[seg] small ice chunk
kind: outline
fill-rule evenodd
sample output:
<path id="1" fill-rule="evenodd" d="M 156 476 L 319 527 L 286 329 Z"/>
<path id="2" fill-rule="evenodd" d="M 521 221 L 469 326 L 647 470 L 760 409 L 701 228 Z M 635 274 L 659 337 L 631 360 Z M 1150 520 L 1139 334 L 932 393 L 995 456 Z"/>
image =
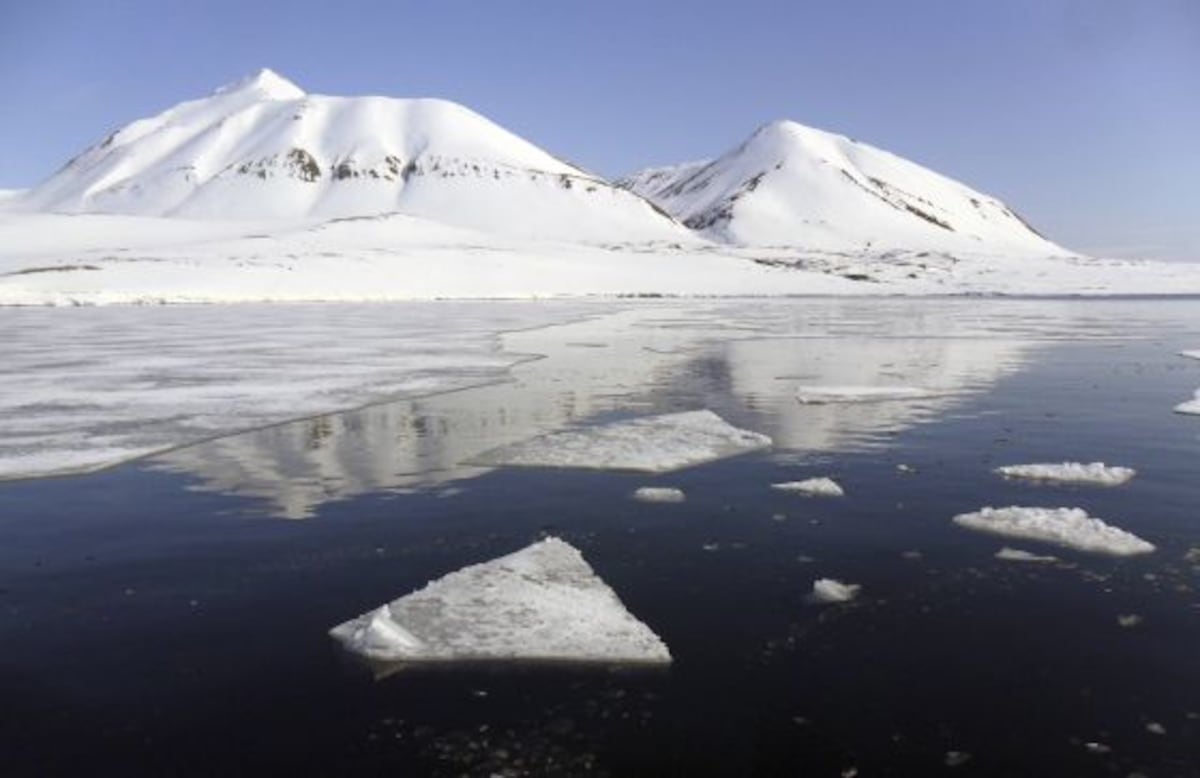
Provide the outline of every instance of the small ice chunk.
<path id="1" fill-rule="evenodd" d="M 1200 360 L 1200 350 L 1187 350 L 1180 352 L 1180 356 L 1188 358 Z"/>
<path id="2" fill-rule="evenodd" d="M 1175 406 L 1174 411 L 1181 414 L 1200 415 L 1200 390 L 1197 390 L 1193 400 L 1185 402 L 1179 405 Z"/>
<path id="3" fill-rule="evenodd" d="M 1117 618 L 1118 624 L 1121 628 L 1132 628 L 1142 624 L 1143 618 L 1137 614 L 1119 614 Z"/>
<path id="4" fill-rule="evenodd" d="M 1111 753 L 1112 748 L 1106 744 L 1098 741 L 1090 741 L 1084 743 L 1084 747 L 1089 753 L 1098 754 L 1106 754 Z"/>
<path id="5" fill-rule="evenodd" d="M 685 501 L 685 495 L 683 491 L 677 488 L 665 487 L 639 487 L 633 494 L 633 499 L 643 502 L 654 503 L 679 503 Z"/>
<path id="6" fill-rule="evenodd" d="M 333 628 L 329 633 L 349 651 L 380 662 L 448 662 L 470 660 L 564 661 L 651 664 L 668 664 L 672 659 L 663 641 L 626 609 L 613 591 L 594 572 L 576 548 L 558 538 L 548 538 L 509 555 L 460 569 L 430 583 L 425 587 Z"/>
<path id="7" fill-rule="evenodd" d="M 823 578 L 814 582 L 809 600 L 818 603 L 843 603 L 854 599 L 860 592 L 862 586 L 855 584 L 847 584 L 835 579 Z"/>
<path id="8" fill-rule="evenodd" d="M 1121 556 L 1149 553 L 1156 549 L 1153 545 L 1135 535 L 1090 516 L 1084 510 L 1077 508 L 1012 507 L 1001 508 L 985 507 L 976 512 L 957 515 L 952 520 L 960 526 L 1004 536 L 1047 542 L 1081 551 Z"/>
<path id="9" fill-rule="evenodd" d="M 803 404 L 860 403 L 914 400 L 944 396 L 948 391 L 928 388 L 901 386 L 892 386 L 888 387 L 848 385 L 839 386 L 823 385 L 804 385 L 797 388 L 796 399 Z"/>
<path id="10" fill-rule="evenodd" d="M 1007 547 L 1003 547 L 994 555 L 998 559 L 1008 561 L 1044 563 L 1054 563 L 1060 560 L 1052 555 L 1040 555 L 1018 549 Z"/>
<path id="11" fill-rule="evenodd" d="M 1146 731 L 1152 734 L 1159 735 L 1166 735 L 1166 728 L 1161 723 L 1152 721 L 1145 724 Z"/>
<path id="12" fill-rule="evenodd" d="M 631 470 L 657 473 L 670 471 L 772 446 L 772 440 L 764 435 L 734 427 L 708 409 L 633 419 L 592 427 L 549 434 L 487 452 L 477 459 L 476 463 L 520 466 Z"/>
<path id="13" fill-rule="evenodd" d="M 811 496 L 839 497 L 844 496 L 844 491 L 841 486 L 827 476 L 799 481 L 785 482 L 772 484 L 772 488 L 783 491 L 795 492 Z"/>
<path id="14" fill-rule="evenodd" d="M 995 472 L 1005 477 L 1045 482 L 1114 486 L 1124 484 L 1135 476 L 1136 471 L 1130 468 L 1115 466 L 1107 466 L 1102 462 L 1083 463 L 1073 462 L 1045 463 L 1001 466 L 995 469 Z"/>

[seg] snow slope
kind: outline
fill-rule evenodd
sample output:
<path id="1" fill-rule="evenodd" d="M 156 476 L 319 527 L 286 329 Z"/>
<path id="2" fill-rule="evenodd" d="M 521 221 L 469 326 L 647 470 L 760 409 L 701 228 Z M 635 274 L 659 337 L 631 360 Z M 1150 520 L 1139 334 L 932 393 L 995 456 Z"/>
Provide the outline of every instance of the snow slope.
<path id="1" fill-rule="evenodd" d="M 313 96 L 268 69 L 200 99 L 184 102 L 153 117 L 132 122 L 73 159 L 49 179 L 14 201 L 21 210 L 219 219 L 318 219 L 395 211 L 502 234 L 579 240 L 636 241 L 655 239 L 690 240 L 690 233 L 639 197 L 563 161 L 462 106 L 445 100 Z"/>
<path id="2" fill-rule="evenodd" d="M 1047 256 L 1070 253 L 1042 237 L 1002 202 L 885 151 L 791 121 L 777 121 L 759 128 L 746 142 L 709 163 L 691 162 L 672 168 L 651 168 L 617 182 L 655 202 L 682 222 L 716 240 L 739 245 L 787 245 L 829 250 L 875 248 L 968 251 L 988 250 Z"/>

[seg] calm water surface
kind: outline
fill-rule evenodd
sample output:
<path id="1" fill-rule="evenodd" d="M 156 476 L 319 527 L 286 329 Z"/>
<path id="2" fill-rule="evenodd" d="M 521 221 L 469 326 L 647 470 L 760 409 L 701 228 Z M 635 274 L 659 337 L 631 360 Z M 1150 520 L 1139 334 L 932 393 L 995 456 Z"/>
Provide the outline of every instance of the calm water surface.
<path id="1" fill-rule="evenodd" d="M 807 301 L 754 304 L 665 305 L 505 337 L 505 350 L 546 356 L 519 366 L 505 383 L 313 419 L 212 442 L 94 475 L 0 484 L 0 731 L 7 775 L 791 775 L 1200 775 L 1200 558 L 1200 474 L 1200 419 L 1170 413 L 1200 386 L 1200 363 L 1176 355 L 1200 347 L 1199 301 Z M 574 543 L 631 610 L 664 638 L 676 659 L 670 670 L 650 672 L 591 667 L 479 666 L 400 672 L 377 681 L 326 637 L 329 627 L 453 570 L 515 550 L 549 532 Z M 775 449 L 660 476 L 607 472 L 490 469 L 471 463 L 490 448 L 571 424 L 702 407 L 776 439 Z M 1158 545 L 1153 555 L 1119 561 L 972 533 L 952 525 L 951 516 L 987 505 L 1079 506 Z M 1099 460 L 1138 468 L 1138 478 L 1117 489 L 1041 486 L 1003 481 L 989 471 L 1002 463 Z M 793 396 L 804 383 L 938 386 L 947 396 L 919 402 L 802 407 Z M 863 596 L 845 606 L 815 607 L 804 599 L 816 577 L 861 583 Z M 808 499 L 770 489 L 771 482 L 834 476 L 848 492 L 841 500 Z M 688 493 L 683 505 L 646 505 L 628 499 L 642 485 L 676 485 Z M 1003 544 L 1060 556 L 1061 564 L 1018 564 L 993 558 Z"/>

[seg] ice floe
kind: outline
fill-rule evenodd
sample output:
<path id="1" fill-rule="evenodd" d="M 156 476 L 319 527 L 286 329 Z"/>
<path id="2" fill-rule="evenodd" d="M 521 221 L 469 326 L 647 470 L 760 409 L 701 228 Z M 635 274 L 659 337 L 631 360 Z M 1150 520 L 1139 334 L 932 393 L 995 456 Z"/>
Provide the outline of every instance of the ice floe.
<path id="1" fill-rule="evenodd" d="M 822 578 L 814 582 L 810 597 L 810 601 L 823 604 L 847 602 L 857 597 L 861 590 L 861 586 L 857 584 L 848 584 L 831 578 Z"/>
<path id="2" fill-rule="evenodd" d="M 1188 358 L 1200 360 L 1200 350 L 1187 350 L 1180 352 L 1180 356 Z"/>
<path id="3" fill-rule="evenodd" d="M 1177 413 L 1193 415 L 1200 415 L 1200 390 L 1196 390 L 1194 399 L 1175 406 L 1174 411 Z"/>
<path id="4" fill-rule="evenodd" d="M 633 494 L 633 499 L 643 502 L 654 503 L 679 503 L 685 501 L 685 495 L 683 491 L 677 488 L 667 487 L 639 487 Z"/>
<path id="5" fill-rule="evenodd" d="M 549 434 L 484 453 L 477 461 L 484 464 L 519 466 L 630 470 L 648 472 L 666 472 L 768 447 L 773 443 L 768 436 L 734 427 L 708 409 L 625 420 L 597 426 Z"/>
<path id="6" fill-rule="evenodd" d="M 954 516 L 953 521 L 963 527 L 1004 536 L 1047 542 L 1081 551 L 1121 556 L 1149 553 L 1156 549 L 1152 544 L 1124 530 L 1110 525 L 1078 508 L 1010 507 L 1001 508 L 985 507 L 978 511 Z"/>
<path id="7" fill-rule="evenodd" d="M 329 633 L 348 650 L 373 661 L 405 663 L 441 663 L 459 661 L 556 661 L 662 665 L 672 661 L 665 643 L 626 609 L 613 591 L 594 572 L 576 548 L 557 538 L 547 538 L 512 554 L 450 573 L 418 590 L 333 628 Z"/>
<path id="8" fill-rule="evenodd" d="M 799 493 L 810 496 L 839 497 L 844 496 L 845 492 L 839 484 L 827 477 L 820 477 L 797 481 L 785 482 L 772 484 L 772 488 L 783 491 Z"/>
<path id="9" fill-rule="evenodd" d="M 1136 471 L 1128 467 L 1108 466 L 1101 462 L 1083 463 L 1071 462 L 1044 463 L 1002 466 L 994 469 L 995 472 L 1007 478 L 1021 479 L 1045 482 L 1114 486 L 1126 483 L 1136 475 Z"/>
<path id="10" fill-rule="evenodd" d="M 835 386 L 806 385 L 797 388 L 796 399 L 803 404 L 860 403 L 913 400 L 944 396 L 949 392 L 945 390 L 904 386 L 857 386 L 853 385 Z"/>
<path id="11" fill-rule="evenodd" d="M 1026 551 L 1009 547 L 1002 547 L 994 556 L 998 559 L 1006 561 L 1044 563 L 1054 563 L 1060 561 L 1058 558 L 1052 555 L 1039 555 Z"/>

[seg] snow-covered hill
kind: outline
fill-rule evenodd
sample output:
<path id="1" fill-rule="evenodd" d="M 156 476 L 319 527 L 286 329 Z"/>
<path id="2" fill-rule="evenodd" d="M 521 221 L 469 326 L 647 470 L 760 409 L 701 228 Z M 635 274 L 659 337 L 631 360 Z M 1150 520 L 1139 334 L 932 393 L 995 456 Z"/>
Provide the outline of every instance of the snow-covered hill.
<path id="1" fill-rule="evenodd" d="M 22 211 L 97 213 L 213 219 L 322 219 L 397 211 L 460 226 L 513 236 L 592 241 L 689 240 L 691 234 L 642 198 L 567 163 L 462 106 L 444 100 L 311 96 L 275 72 L 266 69 L 204 98 L 180 104 L 156 116 L 132 122 L 73 159 L 48 180 L 14 201 Z"/>
<path id="2" fill-rule="evenodd" d="M 880 250 L 895 249 L 1060 255 L 1070 253 L 1038 234 L 1004 203 L 897 156 L 841 136 L 788 121 L 777 121 L 759 128 L 745 143 L 714 160 L 641 171 L 617 182 L 651 200 L 690 227 L 715 240 L 745 246 L 790 246 L 821 250 Z"/>

